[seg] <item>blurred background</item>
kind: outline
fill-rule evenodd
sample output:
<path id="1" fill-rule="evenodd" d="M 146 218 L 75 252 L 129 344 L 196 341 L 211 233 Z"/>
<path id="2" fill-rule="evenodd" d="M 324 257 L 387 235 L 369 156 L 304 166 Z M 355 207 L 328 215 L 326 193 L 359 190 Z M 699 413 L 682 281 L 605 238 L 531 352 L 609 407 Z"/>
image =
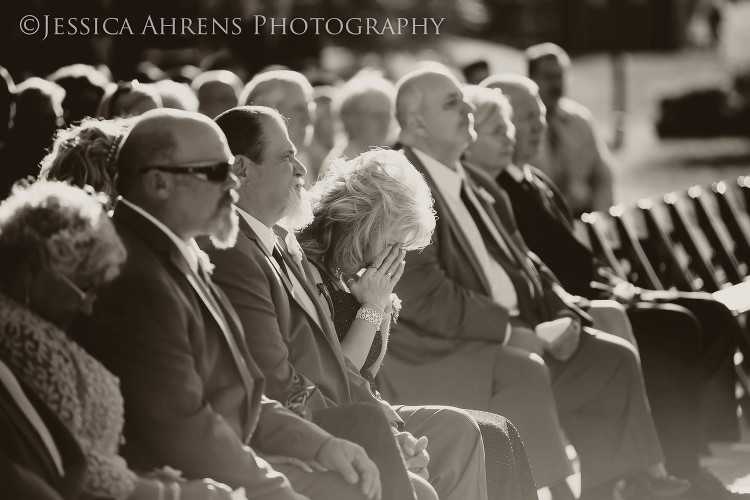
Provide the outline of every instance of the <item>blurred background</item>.
<path id="1" fill-rule="evenodd" d="M 115 80 L 137 78 L 143 81 L 165 77 L 190 79 L 190 70 L 231 69 L 247 81 L 256 71 L 275 63 L 306 73 L 313 83 L 337 83 L 366 66 L 382 68 L 387 76 L 397 78 L 419 60 L 439 60 L 457 69 L 482 59 L 488 63 L 490 72 L 526 72 L 521 50 L 534 43 L 552 40 L 574 55 L 568 96 L 590 108 L 615 153 L 615 197 L 618 202 L 631 203 L 637 199 L 745 173 L 750 159 L 750 122 L 745 103 L 750 101 L 750 2 L 717 0 L 180 0 L 71 0 L 29 0 L 22 2 L 5 2 L 0 17 L 0 61 L 18 82 L 32 75 L 44 76 L 63 65 L 78 62 L 108 66 Z M 142 19 L 146 17 L 239 17 L 246 21 L 241 36 L 60 36 L 45 40 L 20 34 L 17 23 L 26 14 L 74 17 Z M 253 15 L 281 18 L 308 17 L 425 17 L 444 18 L 440 36 L 290 36 L 250 35 Z"/>

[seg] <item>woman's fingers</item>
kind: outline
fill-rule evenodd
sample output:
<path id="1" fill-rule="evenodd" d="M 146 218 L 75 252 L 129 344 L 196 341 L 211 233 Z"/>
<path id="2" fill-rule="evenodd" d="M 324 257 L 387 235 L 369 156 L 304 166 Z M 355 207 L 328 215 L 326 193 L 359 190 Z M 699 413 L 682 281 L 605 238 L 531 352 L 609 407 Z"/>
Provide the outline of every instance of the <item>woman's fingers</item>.
<path id="1" fill-rule="evenodd" d="M 395 257 L 388 268 L 385 274 L 390 278 L 394 278 L 396 273 L 401 266 L 401 264 L 404 260 L 406 254 L 406 250 L 400 249 L 399 250 Z M 386 260 L 383 267 L 385 267 L 385 263 L 389 261 Z"/>
<path id="2" fill-rule="evenodd" d="M 390 250 L 386 257 L 383 261 L 381 266 L 379 267 L 378 272 L 384 275 L 391 272 L 391 266 L 393 262 L 400 258 L 401 252 L 400 245 L 394 245 Z"/>
<path id="3" fill-rule="evenodd" d="M 393 245 L 389 245 L 377 255 L 369 267 L 374 270 L 378 270 L 382 265 L 385 259 L 387 258 L 393 247 Z"/>

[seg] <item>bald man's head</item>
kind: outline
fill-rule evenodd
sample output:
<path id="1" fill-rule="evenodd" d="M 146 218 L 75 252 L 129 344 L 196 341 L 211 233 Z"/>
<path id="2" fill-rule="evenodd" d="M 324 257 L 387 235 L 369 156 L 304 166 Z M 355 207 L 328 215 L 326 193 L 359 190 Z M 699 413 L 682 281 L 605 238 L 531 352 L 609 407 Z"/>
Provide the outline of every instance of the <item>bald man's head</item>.
<path id="1" fill-rule="evenodd" d="M 473 107 L 465 98 L 462 86 L 454 76 L 447 71 L 431 67 L 409 73 L 397 83 L 396 112 L 401 129 L 401 143 L 421 149 L 435 157 L 440 157 L 441 161 L 451 161 L 454 156 L 458 157 L 475 138 L 475 132 L 473 126 Z"/>
<path id="2" fill-rule="evenodd" d="M 256 105 L 270 107 L 278 110 L 287 121 L 288 129 L 290 138 L 298 150 L 302 150 L 308 146 L 312 138 L 312 126 L 315 107 L 312 87 L 307 79 L 300 73 L 288 70 L 275 70 L 256 75 L 245 87 L 240 97 L 240 105 Z"/>
<path id="3" fill-rule="evenodd" d="M 489 77 L 482 82 L 480 86 L 490 88 L 498 88 L 507 96 L 513 108 L 512 121 L 516 128 L 516 144 L 514 154 L 514 163 L 521 165 L 530 162 L 539 152 L 546 128 L 546 109 L 540 98 L 538 86 L 529 78 L 514 74 L 497 74 Z"/>
<path id="4" fill-rule="evenodd" d="M 118 180 L 118 191 L 126 195 L 138 179 L 139 173 L 144 167 L 158 165 L 196 165 L 214 162 L 227 161 L 231 156 L 225 137 L 218 125 L 206 116 L 197 113 L 171 109 L 159 109 L 145 112 L 137 121 L 123 141 L 117 160 Z"/>

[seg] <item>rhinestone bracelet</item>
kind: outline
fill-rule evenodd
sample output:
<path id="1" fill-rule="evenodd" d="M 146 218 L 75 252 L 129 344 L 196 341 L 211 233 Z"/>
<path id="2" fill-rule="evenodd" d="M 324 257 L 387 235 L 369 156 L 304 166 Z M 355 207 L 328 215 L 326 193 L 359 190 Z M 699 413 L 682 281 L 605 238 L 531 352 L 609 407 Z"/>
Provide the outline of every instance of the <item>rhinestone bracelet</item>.
<path id="1" fill-rule="evenodd" d="M 365 306 L 361 306 L 357 312 L 356 318 L 367 321 L 371 323 L 376 326 L 376 331 L 380 331 L 380 327 L 383 318 L 383 314 L 376 311 L 375 310 Z"/>

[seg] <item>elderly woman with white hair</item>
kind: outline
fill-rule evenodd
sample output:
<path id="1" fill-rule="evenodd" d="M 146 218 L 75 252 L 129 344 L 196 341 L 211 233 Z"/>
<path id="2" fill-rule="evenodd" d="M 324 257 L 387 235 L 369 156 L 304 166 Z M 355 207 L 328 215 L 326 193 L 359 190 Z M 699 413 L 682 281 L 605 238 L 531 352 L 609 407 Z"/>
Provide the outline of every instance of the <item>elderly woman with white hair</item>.
<path id="1" fill-rule="evenodd" d="M 17 186 L 0 207 L 0 311 L 0 358 L 27 387 L 54 412 L 75 438 L 86 458 L 82 489 L 87 498 L 144 500 L 189 499 L 198 500 L 229 499 L 229 489 L 223 485 L 203 480 L 182 482 L 179 477 L 159 471 L 159 479 L 136 476 L 119 454 L 124 420 L 123 400 L 118 379 L 66 334 L 67 327 L 79 313 L 89 314 L 98 289 L 117 276 L 126 258 L 126 251 L 101 204 L 101 196 L 58 181 L 39 181 L 29 186 Z"/>
<path id="2" fill-rule="evenodd" d="M 345 355 L 357 366 L 376 394 L 375 378 L 385 357 L 391 323 L 396 321 L 401 305 L 399 300 L 392 292 L 404 269 L 406 252 L 421 249 L 428 245 L 436 224 L 431 193 L 423 177 L 400 152 L 378 149 L 361 154 L 352 160 L 335 162 L 324 176 L 311 190 L 315 220 L 297 235 L 300 245 L 321 274 L 322 282 L 329 293 L 334 324 Z M 533 478 L 523 445 L 514 426 L 501 416 L 485 412 L 467 411 L 479 423 L 485 445 L 489 497 L 524 500 L 537 498 Z"/>

